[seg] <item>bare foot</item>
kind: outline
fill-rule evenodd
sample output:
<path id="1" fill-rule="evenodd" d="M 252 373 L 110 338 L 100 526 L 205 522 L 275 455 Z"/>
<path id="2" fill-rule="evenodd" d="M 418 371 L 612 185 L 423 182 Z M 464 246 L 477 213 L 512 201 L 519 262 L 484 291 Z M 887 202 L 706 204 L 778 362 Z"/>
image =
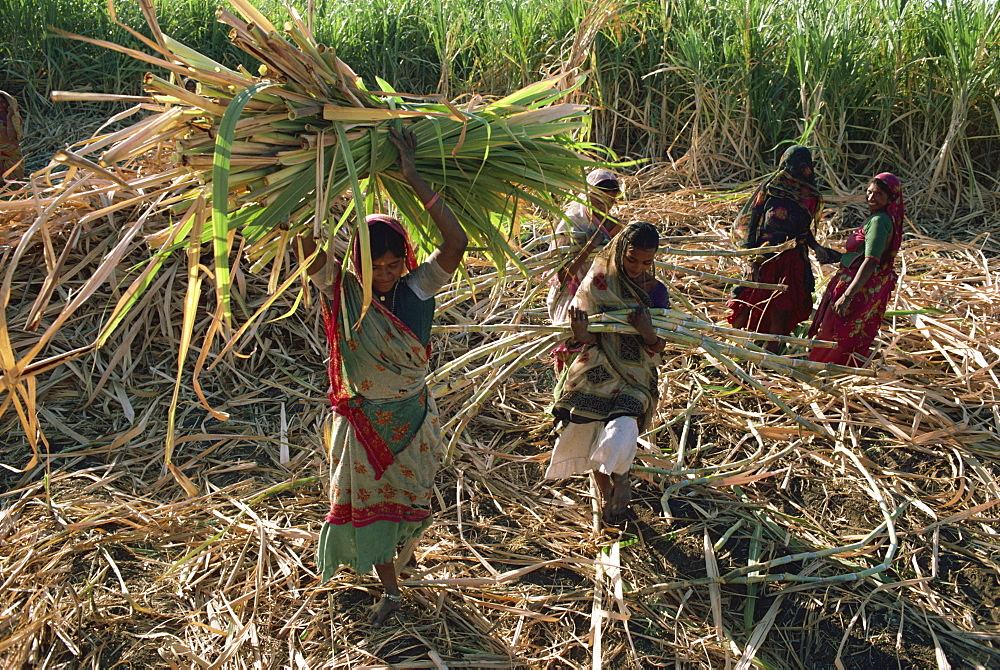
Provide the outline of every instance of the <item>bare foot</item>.
<path id="1" fill-rule="evenodd" d="M 372 606 L 369 618 L 369 623 L 376 627 L 381 627 L 391 614 L 403 607 L 401 601 L 395 601 L 383 596 L 378 603 Z"/>
<path id="2" fill-rule="evenodd" d="M 631 489 L 629 476 L 627 472 L 624 474 L 614 474 L 611 476 L 612 486 L 611 496 L 606 501 L 602 515 L 603 521 L 609 525 L 615 525 L 620 522 L 628 510 L 631 499 Z"/>

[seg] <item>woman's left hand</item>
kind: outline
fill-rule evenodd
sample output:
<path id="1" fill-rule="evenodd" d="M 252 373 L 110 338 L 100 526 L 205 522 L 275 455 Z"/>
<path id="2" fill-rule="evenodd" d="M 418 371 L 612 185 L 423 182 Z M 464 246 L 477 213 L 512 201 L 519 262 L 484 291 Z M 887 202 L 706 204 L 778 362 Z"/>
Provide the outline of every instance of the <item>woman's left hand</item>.
<path id="1" fill-rule="evenodd" d="M 401 175 L 409 182 L 417 173 L 415 165 L 415 150 L 417 146 L 417 140 L 412 130 L 404 128 L 401 133 L 393 128 L 389 130 L 388 139 L 397 147 L 399 154 L 397 162 L 397 166 Z"/>
<path id="2" fill-rule="evenodd" d="M 659 339 L 652 325 L 650 313 L 648 308 L 644 306 L 640 306 L 630 313 L 628 317 L 628 322 L 639 334 L 647 346 L 653 346 L 657 343 Z"/>
<path id="3" fill-rule="evenodd" d="M 586 310 L 571 306 L 568 314 L 570 318 L 571 329 L 573 334 L 573 339 L 580 344 L 593 344 L 596 340 L 596 335 L 589 333 L 588 328 L 589 322 Z"/>
<path id="4" fill-rule="evenodd" d="M 833 306 L 833 310 L 838 316 L 843 317 L 846 315 L 849 309 L 852 296 L 848 293 L 844 292 L 835 302 Z"/>

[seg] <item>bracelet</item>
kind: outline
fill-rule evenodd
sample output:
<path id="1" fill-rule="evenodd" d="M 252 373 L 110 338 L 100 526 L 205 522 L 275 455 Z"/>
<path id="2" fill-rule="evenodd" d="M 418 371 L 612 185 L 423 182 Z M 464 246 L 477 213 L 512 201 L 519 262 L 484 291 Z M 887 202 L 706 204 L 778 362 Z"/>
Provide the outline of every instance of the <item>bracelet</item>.
<path id="1" fill-rule="evenodd" d="M 394 595 L 388 593 L 384 593 L 383 597 L 388 600 L 395 603 L 402 603 L 402 596 L 398 593 Z"/>
<path id="2" fill-rule="evenodd" d="M 438 201 L 440 197 L 440 193 L 435 193 L 434 195 L 424 206 L 425 211 L 429 210 Z"/>

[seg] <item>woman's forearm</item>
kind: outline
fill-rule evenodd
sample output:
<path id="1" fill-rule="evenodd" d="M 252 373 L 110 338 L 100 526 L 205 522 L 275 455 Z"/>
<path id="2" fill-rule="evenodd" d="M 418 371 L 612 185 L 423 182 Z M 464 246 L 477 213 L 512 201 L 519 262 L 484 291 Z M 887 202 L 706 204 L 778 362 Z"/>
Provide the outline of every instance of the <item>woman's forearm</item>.
<path id="1" fill-rule="evenodd" d="M 829 263 L 834 263 L 838 261 L 843 254 L 831 248 L 824 246 L 817 241 L 812 230 L 807 233 L 806 244 L 812 250 L 816 257 L 817 261 L 822 264 Z"/>
<path id="2" fill-rule="evenodd" d="M 468 239 L 466 234 L 448 204 L 434 191 L 430 187 L 420 175 L 414 171 L 411 175 L 406 175 L 407 181 L 436 224 L 442 236 L 442 241 L 438 258 L 438 262 L 445 271 L 449 273 L 454 272 L 460 263 L 468 245 Z"/>
<path id="3" fill-rule="evenodd" d="M 873 274 L 878 265 L 878 259 L 866 256 L 857 273 L 845 292 L 845 295 L 852 297 L 866 284 Z"/>
<path id="4" fill-rule="evenodd" d="M 389 130 L 389 138 L 399 151 L 398 165 L 400 174 L 417 196 L 434 221 L 442 236 L 442 240 L 437 261 L 441 268 L 450 274 L 456 270 L 468 245 L 468 238 L 451 209 L 430 187 L 417 171 L 415 163 L 416 137 L 410 129 L 400 132 Z"/>
<path id="5" fill-rule="evenodd" d="M 315 253 L 317 249 L 316 241 L 309 235 L 298 235 L 297 238 L 301 245 L 304 256 L 306 260 Z M 327 259 L 327 254 L 320 251 L 310 263 L 307 269 L 308 275 L 314 275 L 320 272 L 325 267 Z"/>

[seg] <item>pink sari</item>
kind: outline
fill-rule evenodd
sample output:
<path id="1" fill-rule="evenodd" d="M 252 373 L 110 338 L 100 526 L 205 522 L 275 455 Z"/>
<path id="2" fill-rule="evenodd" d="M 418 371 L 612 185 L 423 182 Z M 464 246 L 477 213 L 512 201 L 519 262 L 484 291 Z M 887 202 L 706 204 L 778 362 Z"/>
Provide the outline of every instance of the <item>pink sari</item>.
<path id="1" fill-rule="evenodd" d="M 837 348 L 813 348 L 808 360 L 855 366 L 863 365 L 870 355 L 871 345 L 877 335 L 891 295 L 898 282 L 898 276 L 894 269 L 895 260 L 902 242 L 904 211 L 903 193 L 898 178 L 890 173 L 881 173 L 875 177 L 888 186 L 895 198 L 885 210 L 893 222 L 892 235 L 875 271 L 863 287 L 855 293 L 845 316 L 838 316 L 832 307 L 852 283 L 860 267 L 860 258 L 848 268 L 840 268 L 828 285 L 809 331 L 809 337 L 836 342 Z M 847 252 L 863 251 L 865 238 L 863 225 L 850 235 L 845 245 Z"/>

